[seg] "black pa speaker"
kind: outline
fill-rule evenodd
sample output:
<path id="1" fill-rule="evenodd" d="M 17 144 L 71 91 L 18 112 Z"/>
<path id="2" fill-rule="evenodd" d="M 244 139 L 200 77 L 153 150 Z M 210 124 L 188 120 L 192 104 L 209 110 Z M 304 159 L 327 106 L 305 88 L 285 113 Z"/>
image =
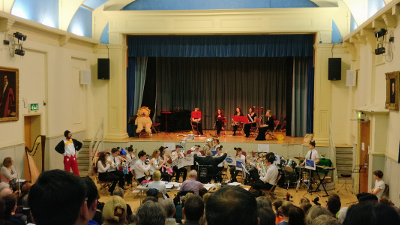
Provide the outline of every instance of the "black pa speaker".
<path id="1" fill-rule="evenodd" d="M 329 58 L 328 65 L 328 79 L 331 80 L 341 80 L 341 58 Z"/>
<path id="2" fill-rule="evenodd" d="M 98 79 L 108 80 L 110 76 L 110 59 L 108 58 L 98 58 Z"/>

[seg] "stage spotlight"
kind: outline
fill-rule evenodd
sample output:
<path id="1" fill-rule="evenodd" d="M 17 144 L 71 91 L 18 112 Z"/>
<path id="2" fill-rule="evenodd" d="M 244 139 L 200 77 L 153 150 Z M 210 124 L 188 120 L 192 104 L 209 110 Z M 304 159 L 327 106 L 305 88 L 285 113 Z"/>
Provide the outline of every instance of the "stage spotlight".
<path id="1" fill-rule="evenodd" d="M 375 37 L 378 38 L 379 38 L 386 35 L 387 34 L 387 30 L 383 28 L 375 32 Z"/>
<path id="2" fill-rule="evenodd" d="M 12 35 L 19 40 L 24 41 L 26 40 L 27 36 L 22 34 L 23 33 L 17 32 L 16 32 Z"/>
<path id="3" fill-rule="evenodd" d="M 20 48 L 15 49 L 15 54 L 17 55 L 24 56 L 25 54 L 25 50 L 22 49 L 22 46 L 20 46 Z"/>

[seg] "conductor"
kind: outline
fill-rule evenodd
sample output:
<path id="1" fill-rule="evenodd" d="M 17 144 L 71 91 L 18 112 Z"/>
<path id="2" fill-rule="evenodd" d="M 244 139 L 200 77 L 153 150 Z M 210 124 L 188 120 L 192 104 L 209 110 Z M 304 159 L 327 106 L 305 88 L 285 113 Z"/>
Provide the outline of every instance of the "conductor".
<path id="1" fill-rule="evenodd" d="M 218 157 L 213 157 L 213 153 L 211 151 L 207 151 L 206 156 L 207 157 L 201 157 L 197 156 L 197 152 L 195 152 L 199 150 L 195 150 L 194 157 L 194 161 L 198 163 L 201 166 L 209 166 L 207 173 L 208 171 L 207 177 L 210 178 L 216 178 L 218 174 L 219 170 L 220 171 L 218 167 L 219 164 L 224 161 L 227 156 L 227 149 L 226 151 L 222 156 Z M 222 146 L 219 147 L 222 148 Z"/>

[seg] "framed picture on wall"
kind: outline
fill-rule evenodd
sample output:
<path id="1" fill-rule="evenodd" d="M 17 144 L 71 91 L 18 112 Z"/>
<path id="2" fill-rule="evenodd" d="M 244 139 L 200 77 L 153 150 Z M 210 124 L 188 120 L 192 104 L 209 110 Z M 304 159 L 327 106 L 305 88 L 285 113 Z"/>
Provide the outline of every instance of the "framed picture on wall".
<path id="1" fill-rule="evenodd" d="M 395 110 L 399 110 L 399 77 L 400 71 L 395 71 L 397 72 L 390 72 L 385 74 L 386 76 L 386 99 L 385 108 L 388 109 Z"/>
<path id="2" fill-rule="evenodd" d="M 15 68 L 0 67 L 0 122 L 7 121 L 18 121 L 19 117 L 19 70 Z"/>

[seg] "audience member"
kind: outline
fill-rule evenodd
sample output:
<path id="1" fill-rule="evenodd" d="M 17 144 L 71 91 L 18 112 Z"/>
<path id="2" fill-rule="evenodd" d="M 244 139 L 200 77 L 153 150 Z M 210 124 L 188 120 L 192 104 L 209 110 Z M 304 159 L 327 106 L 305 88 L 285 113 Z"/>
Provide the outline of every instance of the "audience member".
<path id="1" fill-rule="evenodd" d="M 247 191 L 242 188 L 229 186 L 221 188 L 211 195 L 207 202 L 206 212 L 206 216 L 208 225 L 258 225 L 257 212 L 257 203 L 255 198 Z"/>
<path id="2" fill-rule="evenodd" d="M 8 183 L 4 182 L 0 182 L 0 192 L 4 189 L 9 189 L 10 187 L 10 185 Z"/>
<path id="3" fill-rule="evenodd" d="M 292 203 L 288 201 L 284 201 L 282 204 L 282 205 L 279 209 L 279 211 L 281 214 L 283 218 L 283 221 L 277 224 L 280 225 L 287 225 L 289 221 L 289 211 L 293 205 Z"/>
<path id="4" fill-rule="evenodd" d="M 288 224 L 291 225 L 305 225 L 305 214 L 303 210 L 299 207 L 295 206 L 292 206 L 289 211 L 289 220 Z"/>
<path id="5" fill-rule="evenodd" d="M 328 199 L 326 208 L 330 211 L 331 215 L 332 216 L 336 218 L 336 215 L 339 211 L 341 207 L 341 203 L 340 198 L 337 194 L 331 194 Z"/>
<path id="6" fill-rule="evenodd" d="M 382 204 L 384 204 L 394 206 L 394 203 L 388 198 L 390 197 L 385 196 L 381 196 L 383 197 L 379 198 L 378 202 Z"/>
<path id="7" fill-rule="evenodd" d="M 373 172 L 373 176 L 375 180 L 375 186 L 367 193 L 361 193 L 357 194 L 357 198 L 360 202 L 363 201 L 376 201 L 382 196 L 385 189 L 385 183 L 382 179 L 383 175 L 383 173 L 381 170 L 377 170 Z"/>
<path id="8" fill-rule="evenodd" d="M 154 188 L 156 189 L 163 194 L 164 198 L 168 197 L 167 196 L 167 192 L 165 182 L 160 180 L 161 178 L 161 172 L 157 170 L 157 171 L 154 172 L 152 176 L 153 182 L 151 182 L 148 184 L 148 188 Z"/>
<path id="9" fill-rule="evenodd" d="M 99 196 L 97 188 L 95 184 L 91 178 L 89 177 L 84 177 L 83 179 L 85 183 L 87 196 L 87 202 L 89 217 L 89 225 L 99 225 L 99 223 L 98 222 L 93 220 L 97 211 L 97 202 L 99 198 Z"/>
<path id="10" fill-rule="evenodd" d="M 129 223 L 133 222 L 133 213 L 131 208 L 129 204 L 126 204 L 127 210 L 127 219 Z M 112 194 L 115 196 L 121 196 L 119 197 L 124 198 L 124 190 L 122 188 L 118 187 L 119 188 L 116 188 Z"/>
<path id="11" fill-rule="evenodd" d="M 30 191 L 28 201 L 33 219 L 37 225 L 87 225 L 89 221 L 87 204 L 86 201 L 86 188 L 83 180 L 75 174 L 60 170 L 49 170 L 41 173 L 36 182 L 32 187 Z"/>
<path id="12" fill-rule="evenodd" d="M 301 197 L 300 204 L 301 205 L 303 203 L 310 203 L 311 205 L 311 202 L 308 198 L 304 197 L 302 199 Z"/>
<path id="13" fill-rule="evenodd" d="M 176 214 L 176 209 L 172 199 L 163 199 L 165 200 L 161 201 L 161 206 L 163 207 L 166 214 L 166 216 L 165 225 L 177 225 L 175 217 L 174 219 L 175 212 Z"/>
<path id="14" fill-rule="evenodd" d="M 127 224 L 126 217 L 127 213 L 126 202 L 119 196 L 110 196 L 105 203 L 103 210 L 103 214 L 104 222 L 102 225 L 125 225 Z"/>
<path id="15" fill-rule="evenodd" d="M 276 218 L 275 223 L 277 224 L 283 221 L 283 218 L 280 212 L 279 213 L 279 208 L 282 206 L 283 202 L 282 200 L 276 200 L 275 202 L 274 200 L 273 207 L 274 212 L 275 210 Z"/>
<path id="16" fill-rule="evenodd" d="M 1 190 L 0 195 L 0 199 L 5 197 L 6 196 L 13 194 L 13 190 L 10 188 L 3 188 L 5 189 Z"/>
<path id="17" fill-rule="evenodd" d="M 21 195 L 22 196 L 18 197 L 17 204 L 18 206 L 22 205 L 22 199 L 28 194 L 30 190 L 33 185 L 34 184 L 30 183 L 26 182 L 26 183 L 22 185 L 21 190 Z"/>
<path id="18" fill-rule="evenodd" d="M 258 209 L 266 207 L 266 208 L 270 208 L 272 211 L 272 203 L 269 197 L 265 196 L 260 196 L 256 198 L 257 203 L 257 207 Z"/>
<path id="19" fill-rule="evenodd" d="M 148 201 L 147 202 L 141 205 L 138 209 L 136 214 L 137 220 L 137 225 L 164 225 L 166 220 L 166 217 L 165 212 L 163 208 L 158 202 Z"/>
<path id="20" fill-rule="evenodd" d="M 28 200 L 29 194 L 25 194 L 21 201 L 20 207 L 16 209 L 16 214 L 20 214 L 22 215 L 21 219 L 22 221 L 26 221 L 28 223 L 32 223 L 32 217 L 31 219 L 30 209 L 28 204 Z"/>
<path id="21" fill-rule="evenodd" d="M 400 217 L 399 213 L 394 209 L 396 208 L 386 205 L 375 202 L 365 201 L 358 204 L 353 205 L 349 208 L 347 212 L 346 217 L 343 223 L 345 225 L 376 225 L 380 224 L 389 225 L 396 225 L 400 224 Z"/>
<path id="22" fill-rule="evenodd" d="M 199 189 L 199 196 L 203 198 L 203 196 L 207 193 L 208 193 L 207 189 L 203 187 Z"/>
<path id="23" fill-rule="evenodd" d="M 321 215 L 326 215 L 331 216 L 330 212 L 325 208 L 319 205 L 313 205 L 309 210 L 306 217 L 306 222 L 308 225 L 312 225 L 313 220 L 317 217 Z"/>
<path id="24" fill-rule="evenodd" d="M 211 195 L 211 193 L 207 193 L 203 195 L 203 200 L 205 207 L 206 205 L 208 200 Z"/>
<path id="25" fill-rule="evenodd" d="M 190 191 L 191 191 L 198 195 L 199 193 L 200 188 L 204 188 L 203 187 L 202 183 L 196 180 L 197 178 L 197 172 L 194 170 L 193 170 L 189 172 L 189 177 L 190 179 L 183 182 L 180 189 L 181 192 Z"/>
<path id="26" fill-rule="evenodd" d="M 10 182 L 9 181 L 17 178 L 17 173 L 13 165 L 14 163 L 13 159 L 10 157 L 5 157 L 3 161 L 3 165 L 0 172 L 1 173 L 2 181 L 6 182 Z"/>
<path id="27" fill-rule="evenodd" d="M 184 225 L 198 225 L 200 224 L 200 220 L 204 213 L 204 203 L 201 197 L 197 195 L 189 195 L 191 196 L 185 198 L 185 202 L 183 208 L 183 213 L 185 220 Z"/>
<path id="28" fill-rule="evenodd" d="M 300 207 L 304 212 L 306 215 L 308 211 L 312 206 L 311 203 L 307 202 L 303 202 L 300 204 Z"/>
<path id="29" fill-rule="evenodd" d="M 312 224 L 315 225 L 340 225 L 341 223 L 336 219 L 331 216 L 325 215 L 321 215 L 317 217 L 313 220 Z"/>
<path id="30" fill-rule="evenodd" d="M 275 220 L 276 218 L 273 210 L 272 209 L 272 208 L 265 207 L 261 207 L 257 209 L 257 213 L 259 220 L 259 224 L 262 225 L 275 225 Z"/>
<path id="31" fill-rule="evenodd" d="M 348 207 L 344 207 L 340 209 L 338 215 L 338 220 L 342 225 L 344 221 L 345 220 L 348 209 Z"/>
<path id="32" fill-rule="evenodd" d="M 11 195 L 8 195 L 3 198 L 5 204 L 4 219 L 10 222 L 14 225 L 25 225 L 27 221 L 23 221 L 21 217 L 22 216 L 21 214 L 17 215 L 15 215 L 15 211 L 17 207 L 16 203 L 16 199 L 15 196 Z"/>
<path id="33" fill-rule="evenodd" d="M 157 198 L 152 196 L 150 196 L 146 197 L 143 201 L 142 204 L 146 203 L 147 201 L 151 201 L 155 203 L 159 202 L 158 201 L 158 199 Z"/>

